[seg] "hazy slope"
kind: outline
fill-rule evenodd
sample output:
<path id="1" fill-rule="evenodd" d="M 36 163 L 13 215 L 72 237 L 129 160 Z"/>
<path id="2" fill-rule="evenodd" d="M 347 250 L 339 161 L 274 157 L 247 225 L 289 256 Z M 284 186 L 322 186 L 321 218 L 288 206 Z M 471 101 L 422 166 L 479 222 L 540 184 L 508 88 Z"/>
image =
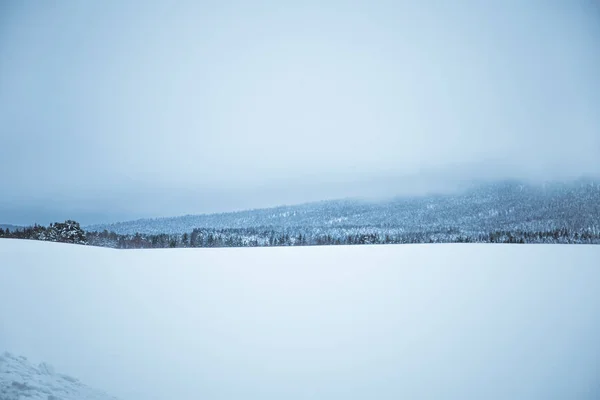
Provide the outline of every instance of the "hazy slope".
<path id="1" fill-rule="evenodd" d="M 151 399 L 474 399 L 595 399 L 599 397 L 600 327 L 600 246 L 492 245 L 430 245 L 221 249 L 189 249 L 125 251 L 33 241 L 0 240 L 0 345 L 14 353 L 26 355 L 37 363 L 43 360 L 125 400 Z"/>
<path id="2" fill-rule="evenodd" d="M 543 185 L 528 185 L 516 182 L 506 182 L 477 186 L 462 192 L 443 195 L 399 198 L 387 201 L 373 202 L 350 200 L 329 201 L 290 206 L 208 215 L 192 215 L 169 218 L 145 219 L 105 225 L 95 225 L 84 227 L 89 231 L 107 230 L 122 234 L 190 233 L 194 228 L 212 228 L 217 229 L 232 228 L 267 227 L 281 228 L 292 227 L 320 227 L 327 229 L 338 227 L 376 227 L 399 228 L 409 232 L 435 231 L 440 229 L 453 228 L 468 232 L 503 230 L 545 230 L 565 227 L 576 230 L 595 228 L 600 229 L 600 182 L 583 181 L 571 183 L 558 183 Z"/>

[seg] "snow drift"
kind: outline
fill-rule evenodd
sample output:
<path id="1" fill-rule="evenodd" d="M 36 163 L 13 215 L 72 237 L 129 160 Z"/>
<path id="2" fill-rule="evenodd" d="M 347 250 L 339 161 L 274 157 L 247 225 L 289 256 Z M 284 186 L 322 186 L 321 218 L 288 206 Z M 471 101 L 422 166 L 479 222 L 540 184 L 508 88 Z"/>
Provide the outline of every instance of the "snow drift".
<path id="1" fill-rule="evenodd" d="M 126 400 L 151 399 L 466 399 L 594 399 L 600 397 L 600 246 L 570 245 L 424 245 L 226 249 L 116 250 L 34 241 L 0 240 L 0 348 L 29 357 L 34 362 L 48 361 L 60 370 Z"/>
<path id="2" fill-rule="evenodd" d="M 18 400 L 22 399 L 39 400 L 118 400 L 103 392 L 89 388 L 71 376 L 56 373 L 51 365 L 42 363 L 37 367 L 28 362 L 27 358 L 20 356 L 18 357 L 6 352 L 0 355 L 0 400 Z"/>

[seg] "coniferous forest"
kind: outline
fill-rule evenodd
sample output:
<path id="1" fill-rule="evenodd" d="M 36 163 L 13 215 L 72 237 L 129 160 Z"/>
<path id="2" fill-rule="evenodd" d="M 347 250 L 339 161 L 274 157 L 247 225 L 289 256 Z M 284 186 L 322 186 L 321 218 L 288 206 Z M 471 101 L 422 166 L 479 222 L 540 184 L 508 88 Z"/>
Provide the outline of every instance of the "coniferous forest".
<path id="1" fill-rule="evenodd" d="M 367 202 L 355 200 L 342 200 L 230 213 L 132 221 L 111 225 L 82 227 L 75 221 L 70 220 L 45 227 L 38 225 L 10 230 L 0 228 L 0 237 L 73 243 L 124 249 L 147 248 L 301 246 L 424 243 L 555 243 L 600 244 L 600 186 L 592 181 L 574 185 L 532 186 L 510 183 L 483 186 L 458 194 L 396 199 L 384 202 Z"/>

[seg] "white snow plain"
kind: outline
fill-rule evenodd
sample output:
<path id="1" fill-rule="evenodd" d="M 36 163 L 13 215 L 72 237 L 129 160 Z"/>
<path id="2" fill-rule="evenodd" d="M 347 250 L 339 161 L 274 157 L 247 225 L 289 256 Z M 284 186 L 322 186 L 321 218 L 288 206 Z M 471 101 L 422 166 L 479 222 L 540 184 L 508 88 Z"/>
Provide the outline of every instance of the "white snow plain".
<path id="1" fill-rule="evenodd" d="M 461 244 L 215 249 L 118 250 L 52 243 L 0 239 L 0 349 L 28 357 L 34 364 L 46 360 L 57 369 L 124 400 L 159 399 L 460 399 L 600 399 L 600 246 L 574 245 L 507 245 Z"/>

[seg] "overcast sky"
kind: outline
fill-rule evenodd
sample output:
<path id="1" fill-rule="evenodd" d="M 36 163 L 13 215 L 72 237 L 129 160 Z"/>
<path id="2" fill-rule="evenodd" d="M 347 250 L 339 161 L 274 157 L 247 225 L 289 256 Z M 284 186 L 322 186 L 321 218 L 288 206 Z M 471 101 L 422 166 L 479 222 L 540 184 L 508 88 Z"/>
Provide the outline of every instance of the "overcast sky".
<path id="1" fill-rule="evenodd" d="M 87 224 L 148 216 L 167 216 L 268 206 L 337 197 L 403 193 L 409 187 L 401 182 L 450 173 L 454 179 L 491 178 L 569 178 L 600 173 L 600 7 L 592 0 L 552 1 L 338 1 L 178 1 L 12 1 L 0 3 L 0 222 L 22 224 L 76 218 Z"/>

